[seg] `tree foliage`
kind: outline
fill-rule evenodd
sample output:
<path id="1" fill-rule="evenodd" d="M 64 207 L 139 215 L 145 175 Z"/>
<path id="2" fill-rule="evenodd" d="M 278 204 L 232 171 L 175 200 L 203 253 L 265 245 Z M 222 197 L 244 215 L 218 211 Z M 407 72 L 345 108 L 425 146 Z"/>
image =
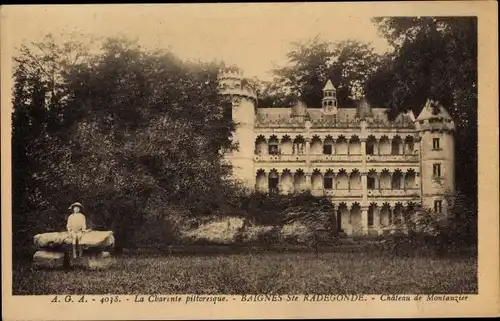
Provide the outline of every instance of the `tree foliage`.
<path id="1" fill-rule="evenodd" d="M 440 254 L 450 253 L 477 246 L 477 211 L 474 205 L 469 202 L 466 196 L 458 192 L 454 193 L 447 193 L 445 197 L 446 210 L 438 213 L 429 208 L 421 207 L 417 207 L 410 211 L 406 212 L 402 221 L 395 226 L 396 230 L 394 240 L 396 241 L 394 250 L 398 252 L 409 242 L 411 251 L 418 251 L 419 249 L 435 251 Z"/>
<path id="2" fill-rule="evenodd" d="M 327 80 L 331 79 L 337 90 L 337 95 L 340 106 L 351 107 L 355 99 L 359 99 L 363 92 L 363 85 L 367 78 L 373 73 L 380 58 L 369 44 L 364 43 L 350 39 L 333 43 L 325 42 L 316 37 L 310 40 L 303 42 L 294 43 L 291 51 L 286 55 L 289 61 L 288 65 L 277 68 L 274 71 L 276 78 L 270 92 L 275 92 L 274 96 L 280 97 L 284 88 L 288 90 L 287 98 L 293 99 L 294 95 L 299 95 L 311 108 L 320 107 L 323 94 L 322 90 Z M 265 98 L 274 97 L 269 94 Z"/>
<path id="3" fill-rule="evenodd" d="M 278 227 L 295 222 L 299 222 L 312 228 L 331 227 L 332 231 L 336 231 L 336 226 L 330 226 L 336 222 L 330 221 L 334 207 L 332 203 L 325 197 L 316 197 L 308 193 L 302 193 L 287 195 L 280 195 L 266 194 L 255 192 L 241 198 L 242 208 L 246 214 L 248 220 L 256 224 L 263 225 L 278 226 Z"/>
<path id="4" fill-rule="evenodd" d="M 75 200 L 82 201 L 93 226 L 115 230 L 118 245 L 125 245 L 142 225 L 159 215 L 167 215 L 165 204 L 184 207 L 192 216 L 219 213 L 224 210 L 225 199 L 233 190 L 233 186 L 227 182 L 231 170 L 223 163 L 220 150 L 233 148 L 230 138 L 235 124 L 224 116 L 224 102 L 217 90 L 217 73 L 221 66 L 215 63 L 184 62 L 169 52 L 150 52 L 125 39 L 106 39 L 97 53 L 89 54 L 81 48 L 88 48 L 74 42 L 58 45 L 50 39 L 24 47 L 16 61 L 13 122 L 13 154 L 14 230 L 30 239 L 33 233 L 63 228 L 68 205 Z M 70 54 L 78 59 L 69 61 Z"/>
<path id="5" fill-rule="evenodd" d="M 437 100 L 447 108 L 455 122 L 457 129 L 455 136 L 457 187 L 469 197 L 472 202 L 477 203 L 477 19 L 473 17 L 396 17 L 392 18 L 375 18 L 374 22 L 382 34 L 394 48 L 394 52 L 386 57 L 375 73 L 369 78 L 365 85 L 368 99 L 372 104 L 390 108 L 390 116 L 394 116 L 403 111 L 412 110 L 417 116 L 428 98 Z"/>
<path id="6" fill-rule="evenodd" d="M 66 168 L 69 151 L 68 147 L 69 133 L 61 128 L 68 128 L 75 119 L 74 114 L 68 114 L 65 106 L 71 94 L 66 79 L 68 69 L 71 65 L 76 67 L 88 64 L 90 56 L 86 45 L 70 41 L 58 46 L 52 35 L 47 35 L 41 42 L 20 46 L 20 53 L 14 60 L 14 84 L 12 101 L 13 105 L 12 156 L 13 169 L 12 174 L 13 190 L 13 235 L 14 241 L 25 239 L 37 224 L 39 229 L 53 229 L 59 227 L 48 222 L 55 220 L 53 197 L 52 193 L 60 187 L 65 178 Z M 39 215 L 40 208 L 45 209 L 44 215 Z"/>
<path id="7" fill-rule="evenodd" d="M 276 81 L 262 81 L 257 88 L 258 101 L 257 106 L 259 108 L 275 108 L 284 107 L 282 108 L 292 107 L 296 102 L 299 96 L 293 92 L 286 87 L 282 86 Z"/>

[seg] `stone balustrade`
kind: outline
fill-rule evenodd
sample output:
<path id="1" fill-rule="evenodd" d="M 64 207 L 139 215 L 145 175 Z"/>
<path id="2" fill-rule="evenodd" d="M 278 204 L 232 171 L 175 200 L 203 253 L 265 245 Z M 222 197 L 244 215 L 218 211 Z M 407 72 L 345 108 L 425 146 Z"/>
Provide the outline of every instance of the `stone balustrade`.
<path id="1" fill-rule="evenodd" d="M 405 154 L 401 154 L 399 155 L 366 155 L 366 158 L 367 162 L 410 162 L 414 163 L 415 162 L 419 162 L 419 155 L 417 154 L 411 154 L 403 155 Z"/>
<path id="2" fill-rule="evenodd" d="M 308 160 L 312 163 L 344 162 L 358 163 L 362 161 L 363 157 L 360 155 L 324 154 L 313 154 L 308 156 L 304 154 L 296 154 L 264 155 L 254 155 L 254 160 L 257 162 L 304 162 Z M 399 163 L 403 162 L 415 163 L 419 163 L 419 156 L 416 154 L 410 154 L 408 155 L 366 155 L 366 160 L 371 163 L 382 162 L 386 163 L 395 162 Z"/>
<path id="3" fill-rule="evenodd" d="M 254 155 L 254 161 L 259 162 L 306 162 L 307 159 L 307 155 L 301 154 L 292 155 L 288 154 L 282 154 L 278 155 Z"/>
<path id="4" fill-rule="evenodd" d="M 375 128 L 395 128 L 402 129 L 400 128 L 409 129 L 413 129 L 415 126 L 413 122 L 412 121 L 398 122 L 379 121 L 377 122 L 373 121 L 375 122 L 368 122 L 366 127 L 370 129 Z"/>
<path id="5" fill-rule="evenodd" d="M 358 190 L 350 189 L 352 190 L 340 189 L 327 189 L 323 191 L 325 192 L 325 196 L 338 197 L 361 197 L 362 195 L 362 190 Z"/>
<path id="6" fill-rule="evenodd" d="M 255 128 L 305 128 L 305 122 L 290 120 L 270 120 L 262 119 L 264 120 L 257 119 L 255 123 Z"/>
<path id="7" fill-rule="evenodd" d="M 335 120 L 317 119 L 312 121 L 311 122 L 311 128 L 361 128 L 361 123 L 359 119 L 346 120 L 342 121 Z"/>
<path id="8" fill-rule="evenodd" d="M 419 196 L 419 189 L 417 188 L 412 188 L 408 189 L 381 189 L 380 190 L 376 189 L 369 189 L 367 192 L 368 197 L 384 197 L 405 196 Z"/>
<path id="9" fill-rule="evenodd" d="M 339 197 L 361 197 L 362 195 L 362 190 L 360 189 L 350 189 L 352 190 L 344 189 L 311 189 L 311 194 L 315 196 Z"/>
<path id="10" fill-rule="evenodd" d="M 322 154 L 318 155 L 310 155 L 309 158 L 312 163 L 331 162 L 361 162 L 362 160 L 362 155 L 350 155 L 330 154 Z"/>
<path id="11" fill-rule="evenodd" d="M 371 189 L 367 190 L 367 195 L 369 198 L 376 197 L 419 197 L 419 189 L 417 188 L 405 189 L 387 189 L 377 190 Z M 364 192 L 360 189 L 326 189 L 316 188 L 310 190 L 312 195 L 317 196 L 340 197 L 362 197 Z M 300 192 L 308 189 L 306 188 L 301 188 Z"/>

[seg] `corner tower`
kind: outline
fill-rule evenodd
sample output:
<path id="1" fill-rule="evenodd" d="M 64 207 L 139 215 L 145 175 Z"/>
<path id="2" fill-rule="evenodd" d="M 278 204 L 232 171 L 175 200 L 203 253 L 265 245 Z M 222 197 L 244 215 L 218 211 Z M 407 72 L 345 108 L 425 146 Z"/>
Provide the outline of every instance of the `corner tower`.
<path id="1" fill-rule="evenodd" d="M 445 198 L 446 193 L 455 191 L 455 151 L 454 140 L 455 124 L 446 109 L 437 102 L 428 99 L 420 114 L 415 121 L 415 127 L 418 133 L 420 141 L 421 173 L 421 183 L 422 205 L 437 211 L 444 211 L 447 205 Z"/>
<path id="2" fill-rule="evenodd" d="M 233 177 L 244 184 L 248 188 L 254 188 L 256 177 L 254 169 L 254 160 L 255 139 L 254 128 L 256 109 L 256 103 L 257 97 L 255 91 L 249 86 L 245 84 L 241 70 L 233 68 L 231 69 L 225 69 L 220 71 L 218 77 L 220 94 L 229 98 L 230 106 L 225 107 L 230 109 L 230 113 L 236 124 L 236 128 L 232 138 L 233 142 L 237 143 L 238 149 L 230 152 L 225 155 L 226 160 L 232 165 L 233 171 Z"/>

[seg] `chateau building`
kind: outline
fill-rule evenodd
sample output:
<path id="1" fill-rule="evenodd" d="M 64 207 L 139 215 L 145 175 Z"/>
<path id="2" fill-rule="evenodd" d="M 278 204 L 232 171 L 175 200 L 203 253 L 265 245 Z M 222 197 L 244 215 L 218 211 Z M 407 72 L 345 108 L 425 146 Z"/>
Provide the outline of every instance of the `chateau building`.
<path id="1" fill-rule="evenodd" d="M 344 108 L 338 105 L 335 86 L 328 80 L 323 89 L 322 107 L 309 108 L 302 101 L 290 108 L 256 108 L 257 97 L 254 91 L 243 83 L 241 71 L 222 71 L 219 75 L 220 94 L 231 97 L 233 118 L 238 124 L 233 139 L 238 142 L 239 148 L 225 157 L 233 167 L 233 175 L 250 188 L 267 193 L 292 193 L 310 190 L 313 195 L 328 197 L 334 205 L 334 213 L 338 226 L 348 235 L 377 235 L 402 218 L 403 212 L 419 204 L 443 212 L 446 207 L 445 193 L 454 190 L 454 123 L 447 111 L 435 102 L 428 101 L 417 118 L 411 111 L 398 115 L 393 121 L 389 120 L 385 109 L 372 107 L 364 100 L 358 103 L 356 108 Z"/>

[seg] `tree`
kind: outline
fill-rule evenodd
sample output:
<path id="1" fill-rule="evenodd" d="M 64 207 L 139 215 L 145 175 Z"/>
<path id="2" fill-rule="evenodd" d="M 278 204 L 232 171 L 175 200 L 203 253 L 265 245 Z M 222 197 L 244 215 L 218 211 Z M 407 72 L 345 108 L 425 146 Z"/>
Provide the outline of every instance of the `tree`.
<path id="1" fill-rule="evenodd" d="M 329 72 L 331 53 L 329 43 L 320 41 L 318 37 L 311 40 L 301 43 L 293 43 L 293 49 L 286 55 L 289 61 L 289 65 L 274 70 L 279 86 L 288 87 L 293 92 L 299 94 L 304 101 L 310 106 L 321 106 L 322 89 Z"/>
<path id="2" fill-rule="evenodd" d="M 196 215 L 208 215 L 217 210 L 226 192 L 224 184 L 229 172 L 223 165 L 219 150 L 231 147 L 230 135 L 234 128 L 234 122 L 223 117 L 223 101 L 217 90 L 217 73 L 220 66 L 212 64 L 185 63 L 168 52 L 144 52 L 136 44 L 119 39 L 110 39 L 103 44 L 103 52 L 94 66 L 86 70 L 78 70 L 73 76 L 75 95 L 70 105 L 85 105 L 89 111 L 87 117 L 75 127 L 74 156 L 78 161 L 73 171 L 75 180 L 79 177 L 80 185 L 74 186 L 76 192 L 87 192 L 91 204 L 101 204 L 94 210 L 100 213 L 102 224 L 117 231 L 117 241 L 123 244 L 135 231 L 134 226 L 141 226 L 153 213 L 144 212 L 149 199 L 155 198 L 169 204 L 183 205 Z"/>
<path id="3" fill-rule="evenodd" d="M 224 117 L 224 99 L 218 93 L 217 74 L 221 66 L 216 63 L 184 62 L 169 52 L 143 50 L 134 42 L 123 39 L 106 39 L 99 52 L 88 56 L 84 63 L 61 63 L 55 82 L 39 80 L 37 70 L 25 72 L 26 59 L 17 69 L 14 114 L 14 144 L 18 152 L 14 157 L 16 178 L 14 188 L 18 197 L 14 209 L 17 231 L 31 230 L 23 238 L 30 240 L 34 232 L 63 228 L 65 220 L 65 208 L 75 200 L 83 201 L 87 215 L 96 228 L 114 230 L 118 247 L 132 245 L 134 237 L 146 222 L 170 215 L 167 208 L 181 208 L 180 213 L 193 216 L 215 214 L 222 215 L 225 200 L 233 191 L 233 186 L 227 182 L 231 170 L 224 164 L 220 150 L 234 148 L 230 138 L 236 124 Z M 37 155 L 36 165 L 28 171 L 19 166 L 23 160 L 29 160 Z M 52 46 L 55 59 L 47 59 L 49 66 L 57 60 L 60 47 Z M 57 99 L 47 102 L 43 99 L 53 91 Z M 57 123 L 52 132 L 46 130 L 52 120 Z M 42 217 L 46 224 L 40 224 L 36 217 Z M 28 146 L 32 152 L 26 156 Z M 35 125 L 41 128 L 37 131 L 33 129 Z M 26 52 L 20 57 L 25 60 Z"/>
<path id="4" fill-rule="evenodd" d="M 437 252 L 438 254 L 455 253 L 463 250 L 472 248 L 477 250 L 477 223 L 476 210 L 473 203 L 472 205 L 462 193 L 446 193 L 445 200 L 447 206 L 444 212 L 436 212 L 429 208 L 418 206 L 404 213 L 404 219 L 395 225 L 395 233 L 393 234 L 394 246 L 393 250 L 398 254 L 409 254 L 421 250 L 429 250 Z"/>
<path id="5" fill-rule="evenodd" d="M 383 63 L 366 83 L 365 89 L 369 100 L 372 104 L 389 108 L 391 118 L 403 111 L 412 110 L 417 116 L 428 98 L 437 100 L 447 108 L 455 122 L 457 129 L 455 137 L 456 155 L 456 173 L 458 189 L 468 196 L 473 203 L 477 203 L 477 19 L 473 17 L 398 17 L 396 18 L 375 18 L 374 22 L 382 34 L 394 48 L 393 53 L 384 58 Z"/>
<path id="6" fill-rule="evenodd" d="M 284 107 L 284 108 L 293 106 L 296 102 L 298 98 L 296 94 L 292 92 L 286 87 L 282 86 L 276 80 L 274 81 L 259 82 L 257 89 L 258 103 L 258 108 L 269 108 Z"/>
<path id="7" fill-rule="evenodd" d="M 53 226 L 54 220 L 52 204 L 54 192 L 64 178 L 64 169 L 67 164 L 68 146 L 67 134 L 62 128 L 72 120 L 66 117 L 64 106 L 70 92 L 64 79 L 66 70 L 70 67 L 88 63 L 89 54 L 84 45 L 71 41 L 58 45 L 52 36 L 48 35 L 42 41 L 20 46 L 20 55 L 14 58 L 14 72 L 13 105 L 12 156 L 13 170 L 12 174 L 13 212 L 13 243 L 19 244 L 27 240 L 26 236 Z M 40 215 L 44 210 L 46 215 Z"/>
<path id="8" fill-rule="evenodd" d="M 337 96 L 340 106 L 349 107 L 353 105 L 354 101 L 363 95 L 363 84 L 374 71 L 379 57 L 370 45 L 354 40 L 347 40 L 334 43 L 323 42 L 317 37 L 302 43 L 294 43 L 294 48 L 288 53 L 289 65 L 274 69 L 276 77 L 274 88 L 286 88 L 291 93 L 298 93 L 310 107 L 320 107 L 323 94 L 322 89 L 329 78 L 337 88 Z"/>
<path id="9" fill-rule="evenodd" d="M 339 105 L 347 107 L 353 105 L 354 100 L 362 98 L 365 95 L 364 90 L 364 85 L 367 80 L 375 71 L 381 57 L 374 52 L 372 47 L 368 44 L 352 40 L 344 40 L 336 43 L 332 51 L 332 64 L 329 77 L 337 89 L 337 96 L 339 101 Z"/>

